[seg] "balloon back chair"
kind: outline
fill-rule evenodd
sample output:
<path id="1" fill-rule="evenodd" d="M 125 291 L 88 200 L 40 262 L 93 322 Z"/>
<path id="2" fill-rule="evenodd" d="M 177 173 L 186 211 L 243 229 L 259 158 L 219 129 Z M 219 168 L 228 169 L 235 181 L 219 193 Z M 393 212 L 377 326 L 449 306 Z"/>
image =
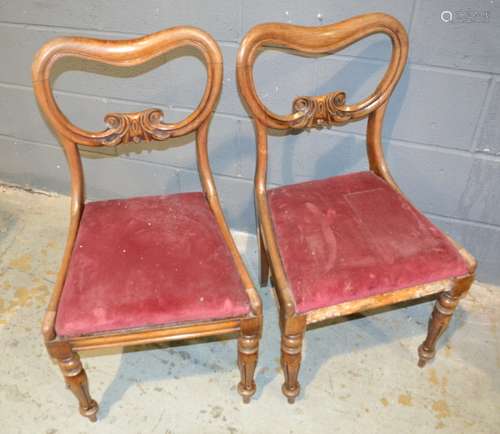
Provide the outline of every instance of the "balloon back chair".
<path id="1" fill-rule="evenodd" d="M 71 174 L 71 204 L 69 232 L 61 266 L 43 323 L 43 335 L 49 355 L 59 364 L 67 384 L 78 400 L 81 414 L 95 422 L 98 406 L 89 393 L 87 377 L 78 355 L 79 350 L 153 343 L 238 333 L 238 364 L 242 375 L 238 390 L 246 403 L 255 392 L 254 373 L 256 365 L 262 320 L 261 302 L 238 251 L 224 218 L 209 164 L 207 149 L 207 134 L 211 115 L 220 94 L 222 79 L 222 56 L 217 43 L 204 31 L 191 27 L 176 27 L 136 39 L 117 41 L 70 37 L 54 39 L 43 46 L 36 55 L 32 68 L 34 91 L 40 108 L 57 135 L 65 151 Z M 207 82 L 201 101 L 193 112 L 177 123 L 164 123 L 162 110 L 154 108 L 134 113 L 112 113 L 105 116 L 106 129 L 96 132 L 82 130 L 68 120 L 57 105 L 51 89 L 50 74 L 55 63 L 62 58 L 77 57 L 123 67 L 137 66 L 179 47 L 195 47 L 203 56 L 207 70 Z M 185 135 L 196 131 L 196 155 L 203 192 L 192 192 L 85 203 L 83 174 L 79 146 L 110 147 L 129 142 L 160 141 Z"/>
<path id="2" fill-rule="evenodd" d="M 288 24 L 271 23 L 258 25 L 251 29 L 242 41 L 237 58 L 237 75 L 240 93 L 253 118 L 256 132 L 257 160 L 255 179 L 255 193 L 260 251 L 260 286 L 268 285 L 269 270 L 279 305 L 281 332 L 281 363 L 285 378 L 282 391 L 292 404 L 300 391 L 298 379 L 303 339 L 308 324 L 435 294 L 438 298 L 429 323 L 427 337 L 418 350 L 420 367 L 433 358 L 437 339 L 445 329 L 461 296 L 467 292 L 474 278 L 475 260 L 461 247 L 440 231 L 405 198 L 390 173 L 384 158 L 382 143 L 382 123 L 389 98 L 399 79 L 406 63 L 408 48 L 407 34 L 403 26 L 393 17 L 378 12 L 355 17 L 338 23 L 319 27 L 305 27 Z M 253 67 L 257 54 L 265 46 L 282 47 L 311 55 L 334 53 L 364 38 L 377 33 L 386 34 L 392 42 L 392 55 L 385 74 L 371 95 L 356 104 L 346 104 L 346 93 L 339 91 L 319 96 L 300 96 L 293 99 L 291 115 L 278 115 L 267 108 L 257 94 L 253 76 Z M 345 124 L 368 116 L 366 138 L 369 171 L 350 174 L 268 189 L 266 183 L 268 147 L 267 142 L 268 130 L 297 130 Z"/>

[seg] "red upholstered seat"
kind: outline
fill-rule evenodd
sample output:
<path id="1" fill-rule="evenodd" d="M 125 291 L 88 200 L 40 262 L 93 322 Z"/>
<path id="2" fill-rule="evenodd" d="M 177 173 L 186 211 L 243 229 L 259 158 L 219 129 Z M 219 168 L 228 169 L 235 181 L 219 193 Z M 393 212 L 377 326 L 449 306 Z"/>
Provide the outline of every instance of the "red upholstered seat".
<path id="1" fill-rule="evenodd" d="M 144 197 L 86 203 L 56 318 L 57 335 L 72 336 L 146 326 L 236 317 L 245 315 L 250 311 L 248 298 L 230 253 L 224 241 L 203 193 L 187 193 L 167 196 Z"/>
<path id="2" fill-rule="evenodd" d="M 275 231 L 288 280 L 295 298 L 297 311 L 301 313 L 315 309 L 439 280 L 468 273 L 466 265 L 460 254 L 440 230 L 383 180 L 369 171 L 276 188 L 268 191 L 268 200 Z"/>

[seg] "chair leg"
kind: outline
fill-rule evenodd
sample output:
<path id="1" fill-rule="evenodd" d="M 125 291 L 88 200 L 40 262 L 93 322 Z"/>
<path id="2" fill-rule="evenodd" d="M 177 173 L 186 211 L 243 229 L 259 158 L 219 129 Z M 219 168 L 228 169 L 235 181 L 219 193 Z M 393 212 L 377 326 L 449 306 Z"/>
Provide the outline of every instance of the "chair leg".
<path id="1" fill-rule="evenodd" d="M 259 254 L 259 270 L 260 286 L 263 287 L 267 286 L 269 282 L 270 268 L 266 249 L 265 248 L 261 233 L 259 228 L 258 232 Z"/>
<path id="2" fill-rule="evenodd" d="M 423 343 L 419 346 L 418 351 L 419 358 L 418 367 L 424 367 L 426 363 L 434 358 L 436 351 L 436 345 L 438 340 L 447 328 L 453 314 L 459 302 L 459 300 L 469 289 L 474 279 L 474 276 L 470 276 L 456 281 L 455 285 L 450 291 L 442 292 L 439 296 L 436 302 L 428 324 L 428 333 L 426 338 Z"/>
<path id="3" fill-rule="evenodd" d="M 242 333 L 238 340 L 238 364 L 241 376 L 241 380 L 238 386 L 238 392 L 242 397 L 244 403 L 249 403 L 251 398 L 256 393 L 256 385 L 254 379 L 254 375 L 257 363 L 259 339 L 258 335 L 245 335 Z"/>
<path id="4" fill-rule="evenodd" d="M 298 376 L 301 364 L 303 339 L 305 334 L 305 321 L 302 323 L 298 324 L 298 330 L 295 326 L 293 329 L 286 324 L 282 327 L 281 348 L 281 364 L 283 371 L 285 380 L 282 386 L 282 392 L 287 398 L 289 403 L 293 404 L 300 391 L 300 384 L 298 380 Z"/>
<path id="5" fill-rule="evenodd" d="M 97 418 L 98 405 L 94 399 L 90 396 L 87 376 L 80 360 L 79 356 L 76 352 L 72 351 L 66 357 L 56 359 L 64 376 L 65 381 L 68 387 L 73 393 L 79 401 L 79 409 L 82 416 L 87 417 L 91 422 L 96 422 Z"/>

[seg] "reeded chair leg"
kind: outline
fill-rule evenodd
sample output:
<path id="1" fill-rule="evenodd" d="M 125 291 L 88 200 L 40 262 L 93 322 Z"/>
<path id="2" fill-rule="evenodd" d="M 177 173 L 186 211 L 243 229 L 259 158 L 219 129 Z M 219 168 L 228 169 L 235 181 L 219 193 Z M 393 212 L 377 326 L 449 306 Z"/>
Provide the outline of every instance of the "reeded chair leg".
<path id="1" fill-rule="evenodd" d="M 64 358 L 58 358 L 57 361 L 62 372 L 66 383 L 68 387 L 73 393 L 79 401 L 79 409 L 82 416 L 87 417 L 91 422 L 96 422 L 97 418 L 98 405 L 94 399 L 90 396 L 87 376 L 84 370 L 77 352 L 71 352 Z"/>
<path id="2" fill-rule="evenodd" d="M 300 368 L 302 355 L 302 348 L 305 331 L 305 320 L 292 327 L 287 324 L 282 328 L 281 347 L 281 366 L 283 370 L 285 380 L 282 386 L 282 393 L 286 396 L 289 403 L 293 404 L 300 391 L 300 384 L 298 380 L 298 376 Z"/>
<path id="3" fill-rule="evenodd" d="M 259 339 L 258 335 L 242 335 L 238 338 L 238 364 L 241 376 L 241 380 L 238 386 L 238 392 L 242 397 L 244 403 L 249 403 L 251 398 L 256 393 L 256 385 L 254 379 L 254 375 L 257 363 Z"/>
<path id="4" fill-rule="evenodd" d="M 270 268 L 266 250 L 264 244 L 260 230 L 258 230 L 259 255 L 259 274 L 260 286 L 263 287 L 267 286 L 269 282 L 270 272 Z"/>
<path id="5" fill-rule="evenodd" d="M 428 333 L 426 338 L 423 343 L 419 346 L 418 351 L 419 358 L 418 367 L 424 367 L 426 363 L 434 358 L 436 351 L 436 345 L 438 340 L 447 328 L 449 323 L 461 297 L 468 291 L 473 281 L 474 275 L 469 277 L 457 280 L 454 286 L 451 290 L 440 294 L 436 302 L 428 324 Z"/>

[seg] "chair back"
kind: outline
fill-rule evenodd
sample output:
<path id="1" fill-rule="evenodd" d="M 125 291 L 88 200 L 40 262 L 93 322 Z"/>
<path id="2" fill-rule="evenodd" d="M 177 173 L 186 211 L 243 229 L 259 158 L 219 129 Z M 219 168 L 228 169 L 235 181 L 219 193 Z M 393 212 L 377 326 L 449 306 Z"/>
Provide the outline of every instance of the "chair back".
<path id="1" fill-rule="evenodd" d="M 367 139 L 367 150 L 371 170 L 393 183 L 385 163 L 381 143 L 381 135 L 383 118 L 387 103 L 405 67 L 408 51 L 408 40 L 406 32 L 401 23 L 391 16 L 380 13 L 372 13 L 354 17 L 338 23 L 317 27 L 306 27 L 281 23 L 269 23 L 257 25 L 250 30 L 242 41 L 237 58 L 237 76 L 240 93 L 254 119 L 257 133 L 257 166 L 255 182 L 257 193 L 264 190 L 267 164 L 267 128 L 284 130 L 323 127 L 342 124 L 359 120 L 368 116 Z M 373 92 L 367 97 L 355 104 L 346 104 L 346 94 L 342 91 L 334 91 L 325 95 L 313 96 L 298 96 L 293 100 L 291 114 L 278 115 L 266 107 L 257 94 L 253 74 L 254 61 L 262 47 L 269 46 L 285 48 L 306 54 L 333 54 L 368 36 L 379 33 L 386 34 L 392 42 L 392 55 L 385 74 Z"/>

